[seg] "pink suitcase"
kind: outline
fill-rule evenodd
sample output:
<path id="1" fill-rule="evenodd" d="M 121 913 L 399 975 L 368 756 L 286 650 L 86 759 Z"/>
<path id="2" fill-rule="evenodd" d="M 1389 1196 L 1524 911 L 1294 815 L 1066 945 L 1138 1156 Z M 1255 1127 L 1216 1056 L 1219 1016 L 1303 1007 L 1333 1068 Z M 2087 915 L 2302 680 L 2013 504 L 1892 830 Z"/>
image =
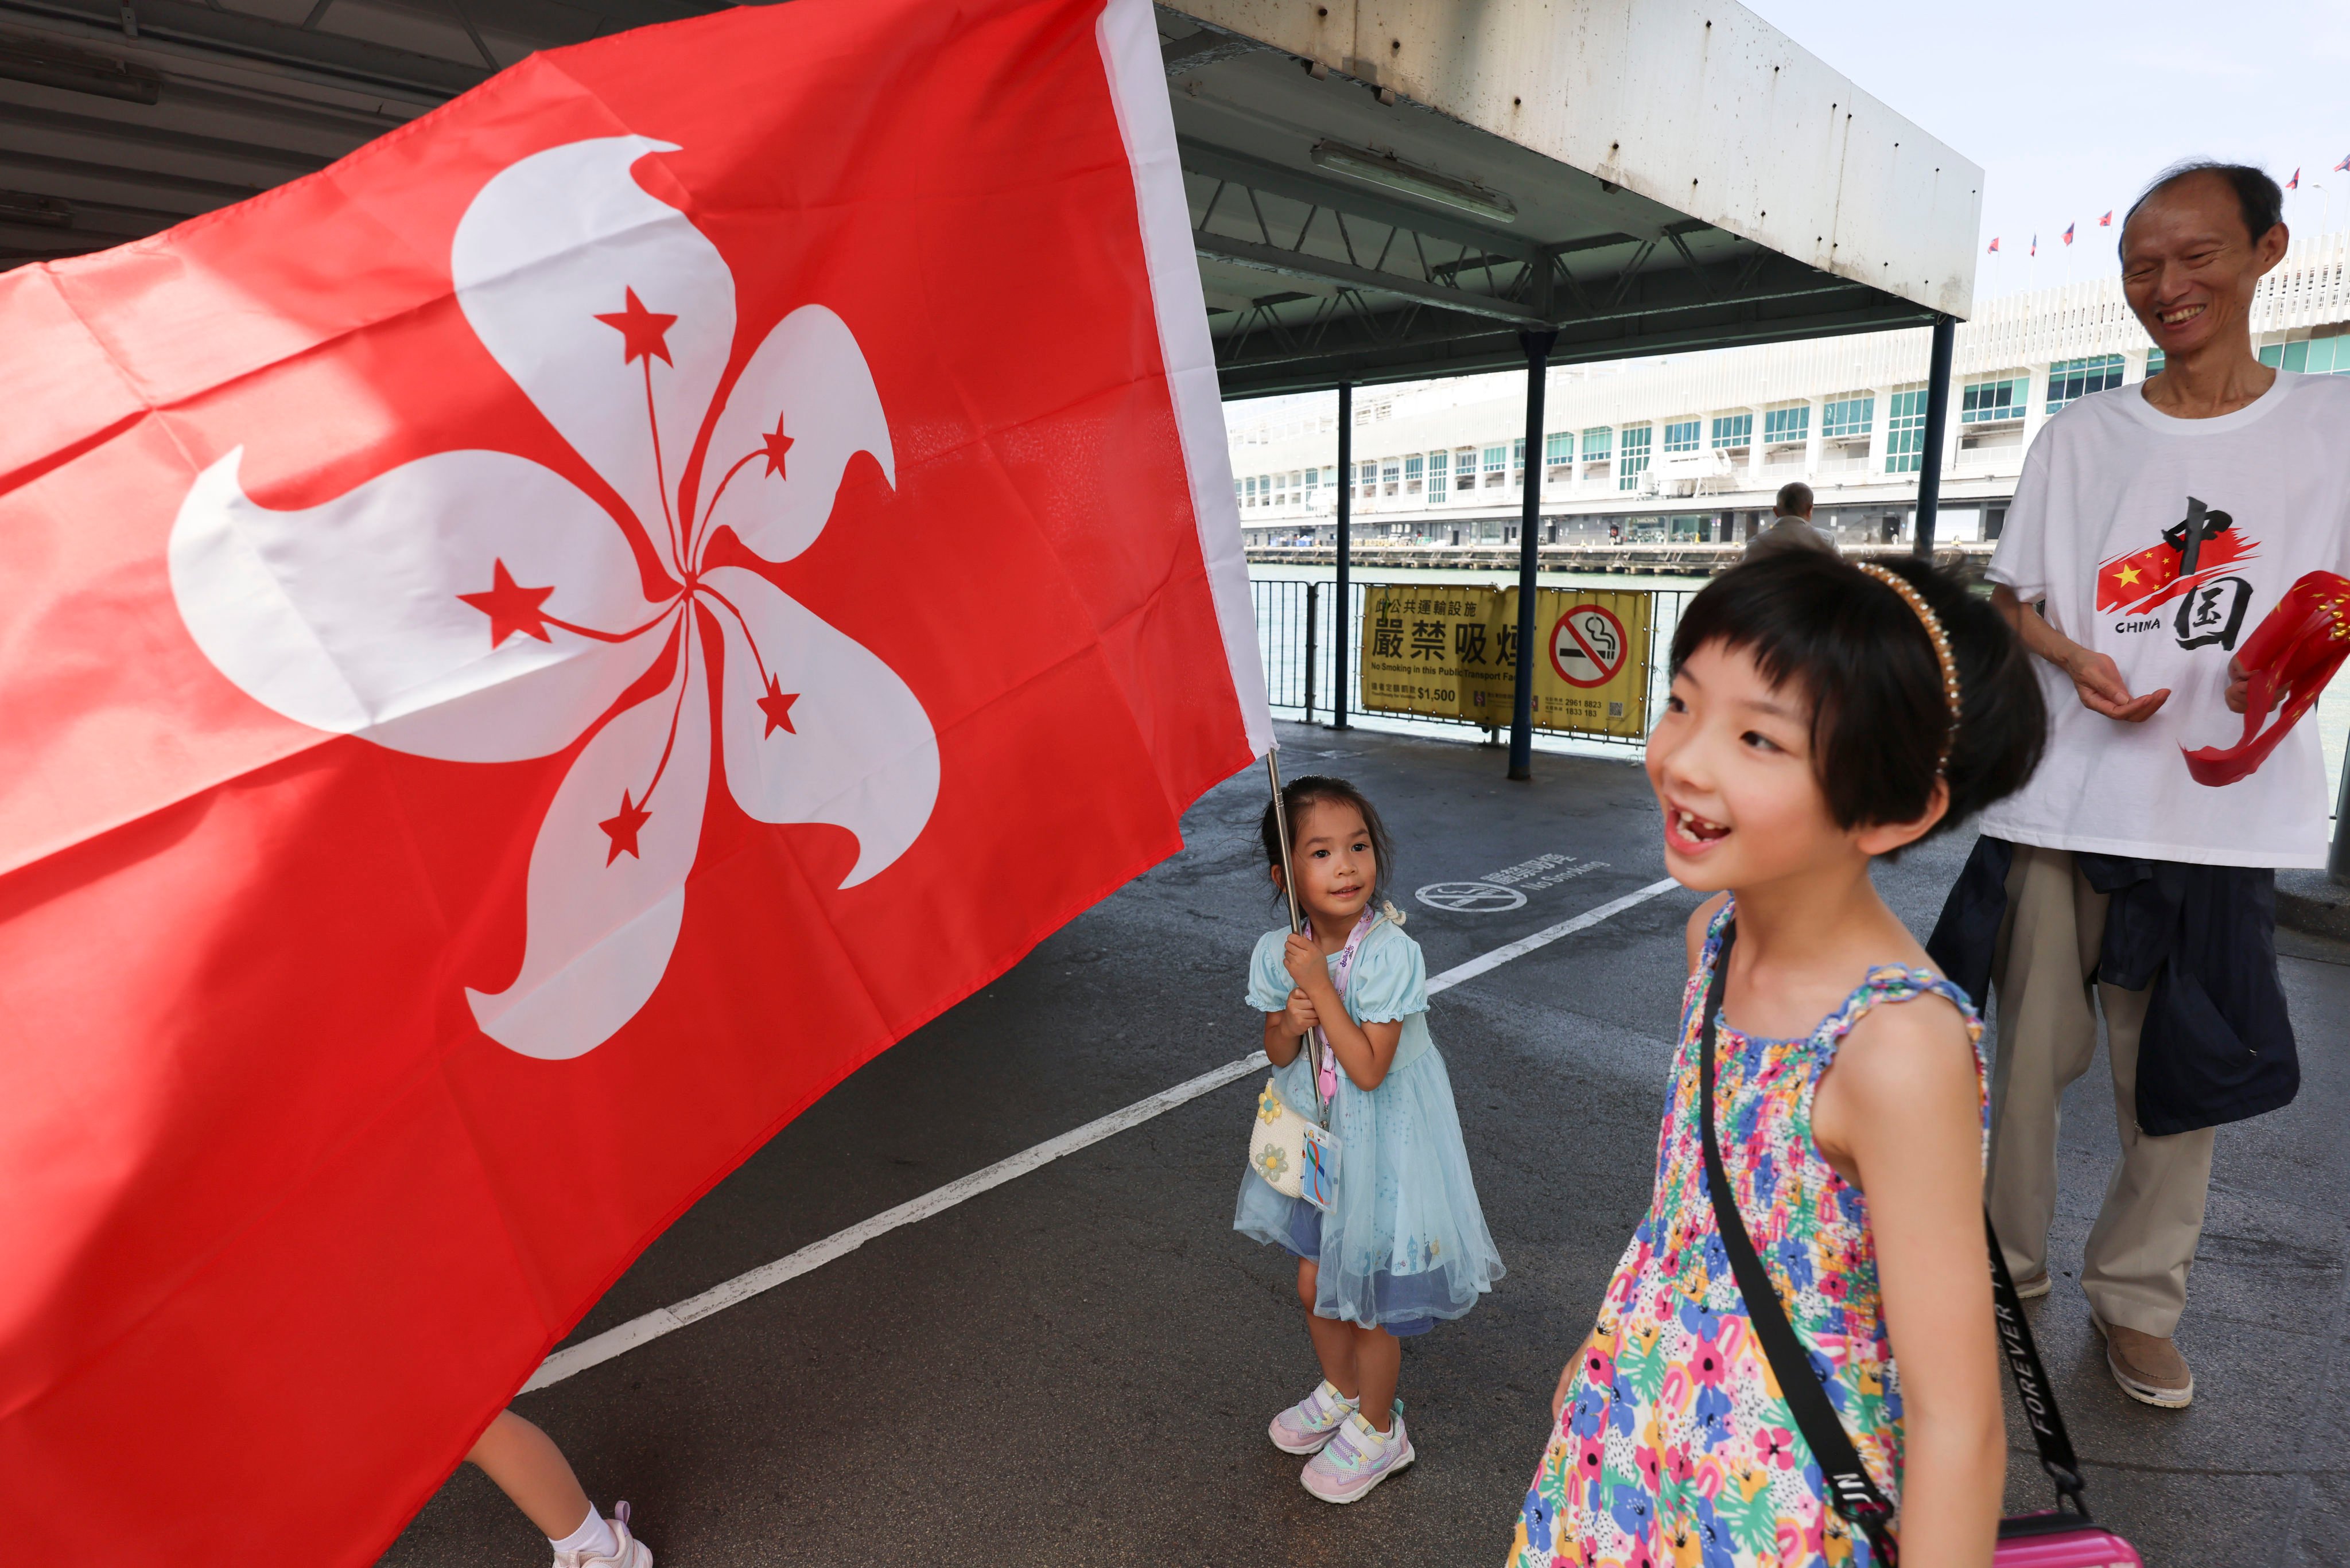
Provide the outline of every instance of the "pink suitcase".
<path id="1" fill-rule="evenodd" d="M 2139 1554 L 2123 1538 L 2086 1520 L 2085 1516 L 2060 1510 L 2043 1513 L 2013 1517 L 2003 1521 L 1994 1556 L 1994 1568 L 2144 1568 Z"/>

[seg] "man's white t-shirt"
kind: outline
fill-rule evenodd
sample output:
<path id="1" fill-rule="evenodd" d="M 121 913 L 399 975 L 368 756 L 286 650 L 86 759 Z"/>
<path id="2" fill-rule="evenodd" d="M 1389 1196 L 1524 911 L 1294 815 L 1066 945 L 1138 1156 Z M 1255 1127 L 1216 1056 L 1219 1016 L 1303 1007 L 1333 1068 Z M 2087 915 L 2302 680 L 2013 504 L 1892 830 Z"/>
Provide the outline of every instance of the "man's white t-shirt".
<path id="1" fill-rule="evenodd" d="M 2253 774 L 2225 788 L 2199 785 L 2188 774 L 2179 749 L 2237 743 L 2243 719 L 2224 705 L 2229 660 L 2296 579 L 2314 569 L 2350 574 L 2350 378 L 2278 373 L 2272 389 L 2247 408 L 2214 419 L 2181 420 L 2156 410 L 2136 383 L 2079 399 L 2047 423 L 2030 451 L 1987 575 L 2028 604 L 2043 599 L 2048 622 L 2075 642 L 2112 657 L 2133 696 L 2168 687 L 2169 700 L 2145 722 L 2120 722 L 2086 709 L 2063 670 L 2034 657 L 2051 719 L 2045 758 L 2024 789 L 1982 814 L 1984 834 L 2037 846 L 2203 864 L 2312 868 L 2325 864 L 2329 805 L 2315 715 L 2308 714 Z"/>

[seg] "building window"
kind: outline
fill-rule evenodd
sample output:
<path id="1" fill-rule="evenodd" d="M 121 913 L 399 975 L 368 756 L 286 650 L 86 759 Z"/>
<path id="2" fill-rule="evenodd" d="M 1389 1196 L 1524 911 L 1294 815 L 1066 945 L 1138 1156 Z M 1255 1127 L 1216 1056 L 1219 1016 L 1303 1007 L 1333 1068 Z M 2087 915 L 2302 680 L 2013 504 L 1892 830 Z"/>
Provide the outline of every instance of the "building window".
<path id="1" fill-rule="evenodd" d="M 2344 335 L 2327 337 L 2264 346 L 2258 351 L 2261 363 L 2295 374 L 2350 374 L 2350 343 Z M 2149 376 L 2158 367 L 2158 352 L 2149 358 Z"/>
<path id="2" fill-rule="evenodd" d="M 1649 464 L 1652 427 L 1643 425 L 1623 429 L 1621 445 L 1617 462 L 1618 490 L 1629 491 L 1637 488 L 1639 476 L 1646 472 Z"/>
<path id="3" fill-rule="evenodd" d="M 1522 437 L 1513 442 L 1512 476 L 1513 483 L 1522 483 L 1525 463 L 1525 441 Z"/>
<path id="4" fill-rule="evenodd" d="M 1449 452 L 1438 452 L 1428 455 L 1427 495 L 1430 503 L 1440 503 L 1447 500 L 1449 479 Z"/>
<path id="5" fill-rule="evenodd" d="M 1829 400 L 1823 409 L 1822 434 L 1825 439 L 1866 438 L 1872 427 L 1874 412 L 1874 395 L 1869 395 Z"/>
<path id="6" fill-rule="evenodd" d="M 1574 431 L 1548 432 L 1544 439 L 1544 460 L 1546 467 L 1561 467 L 1573 463 L 1575 454 L 1575 436 Z"/>
<path id="7" fill-rule="evenodd" d="M 1482 468 L 1485 487 L 1498 487 L 1505 482 L 1508 449 L 1495 444 L 1482 449 Z"/>
<path id="8" fill-rule="evenodd" d="M 1381 489 L 1384 494 L 1391 496 L 1396 494 L 1400 475 L 1400 460 L 1397 458 L 1382 459 L 1379 465 L 1379 477 Z"/>
<path id="9" fill-rule="evenodd" d="M 2053 415 L 2078 398 L 2122 385 L 2125 360 L 2119 353 L 2055 362 L 2050 366 L 2046 413 Z"/>
<path id="10" fill-rule="evenodd" d="M 1304 500 L 1310 506 L 1316 498 L 1316 492 L 1321 473 L 1320 467 L 1312 467 L 1304 471 Z"/>
<path id="11" fill-rule="evenodd" d="M 1715 449 L 1746 448 L 1752 445 L 1752 416 L 1750 411 L 1732 415 L 1714 417 L 1711 421 L 1711 446 Z"/>
<path id="12" fill-rule="evenodd" d="M 1961 423 L 1991 423 L 2022 419 L 2028 400 L 2029 373 L 2019 372 L 1965 384 L 1961 393 Z"/>
<path id="13" fill-rule="evenodd" d="M 1419 493 L 1421 487 L 1424 460 L 1420 454 L 1409 454 L 1403 460 L 1403 472 L 1405 493 L 1409 494 Z"/>
<path id="14" fill-rule="evenodd" d="M 1581 455 L 1585 462 L 1607 462 L 1611 456 L 1611 427 L 1591 427 L 1582 432 Z"/>
<path id="15" fill-rule="evenodd" d="M 2158 348 L 2153 348 L 2148 351 L 2146 368 L 2146 377 L 2150 379 L 2161 372 L 2167 361 L 2166 352 Z"/>
<path id="16" fill-rule="evenodd" d="M 1702 421 L 1690 420 L 1684 421 L 1669 422 L 1665 428 L 1663 450 L 1667 454 L 1699 451 L 1702 431 Z"/>
<path id="17" fill-rule="evenodd" d="M 1364 462 L 1357 465 L 1357 477 L 1361 498 L 1368 499 L 1376 493 L 1378 475 L 1378 465 L 1376 462 Z"/>
<path id="18" fill-rule="evenodd" d="M 1926 426 L 1927 390 L 1920 389 L 1895 392 L 1890 399 L 1887 433 L 1886 472 L 1913 472 L 1921 469 Z"/>
<path id="19" fill-rule="evenodd" d="M 1810 408 L 1808 403 L 1793 407 L 1766 410 L 1764 418 L 1764 440 L 1766 443 L 1793 443 L 1807 441 Z"/>

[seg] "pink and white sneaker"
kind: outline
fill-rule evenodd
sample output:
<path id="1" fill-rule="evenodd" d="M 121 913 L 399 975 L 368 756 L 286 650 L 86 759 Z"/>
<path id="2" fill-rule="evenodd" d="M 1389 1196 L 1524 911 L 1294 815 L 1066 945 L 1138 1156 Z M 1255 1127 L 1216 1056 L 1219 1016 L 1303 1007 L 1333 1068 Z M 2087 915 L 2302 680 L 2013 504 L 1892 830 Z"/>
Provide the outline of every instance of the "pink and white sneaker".
<path id="1" fill-rule="evenodd" d="M 1304 1488 L 1320 1500 L 1340 1505 L 1357 1501 L 1393 1473 L 1412 1463 L 1416 1458 L 1398 1404 L 1390 1432 L 1383 1437 L 1357 1411 L 1345 1421 L 1326 1447 L 1310 1459 L 1300 1477 Z"/>
<path id="2" fill-rule="evenodd" d="M 1280 1450 L 1295 1455 L 1318 1454 L 1358 1406 L 1357 1401 L 1341 1396 L 1326 1378 L 1303 1400 L 1275 1416 L 1268 1428 L 1270 1438 Z"/>

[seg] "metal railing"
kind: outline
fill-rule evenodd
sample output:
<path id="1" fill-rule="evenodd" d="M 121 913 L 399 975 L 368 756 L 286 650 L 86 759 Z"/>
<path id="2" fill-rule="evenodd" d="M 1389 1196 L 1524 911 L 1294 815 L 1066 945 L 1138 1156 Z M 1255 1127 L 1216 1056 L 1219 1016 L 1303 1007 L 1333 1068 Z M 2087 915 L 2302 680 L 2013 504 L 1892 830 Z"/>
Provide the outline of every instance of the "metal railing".
<path id="1" fill-rule="evenodd" d="M 1336 670 L 1329 615 L 1336 598 L 1335 583 L 1292 579 L 1251 578 L 1252 597 L 1271 706 L 1278 716 L 1326 723 L 1333 715 Z M 1350 583 L 1346 689 L 1348 719 L 1413 728 L 1425 725 L 1456 732 L 1482 731 L 1489 741 L 1503 732 L 1468 720 L 1362 711 L 1361 636 L 1366 592 L 1387 585 Z M 1678 622 L 1694 589 L 1651 589 L 1655 603 L 1649 630 L 1648 721 L 1652 725 L 1665 700 L 1670 681 L 1665 667 Z M 1640 750 L 1645 741 L 1562 732 L 1537 732 L 1565 734 L 1577 742 L 1620 752 Z"/>

